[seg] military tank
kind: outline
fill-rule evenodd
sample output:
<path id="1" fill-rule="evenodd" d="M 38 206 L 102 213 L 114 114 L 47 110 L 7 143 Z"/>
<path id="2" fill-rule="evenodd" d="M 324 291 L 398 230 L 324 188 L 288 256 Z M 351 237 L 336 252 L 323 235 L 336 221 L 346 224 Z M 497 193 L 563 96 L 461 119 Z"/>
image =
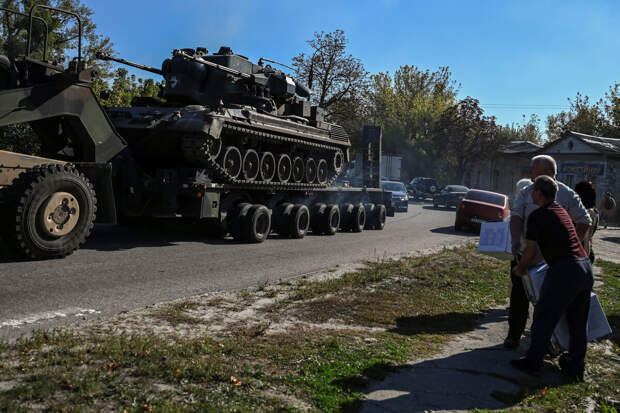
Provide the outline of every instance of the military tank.
<path id="1" fill-rule="evenodd" d="M 347 134 L 341 126 L 326 121 L 324 109 L 310 104 L 311 91 L 307 87 L 266 62 L 278 63 L 261 57 L 257 65 L 223 45 L 216 53 L 211 54 L 204 48 L 173 50 L 171 58 L 166 59 L 159 69 L 100 54 L 97 58 L 114 61 L 162 75 L 165 81 L 160 91 L 160 99 L 136 98 L 128 108 L 120 107 L 106 108 L 114 125 L 130 146 L 138 164 L 145 169 L 190 167 L 202 169 L 202 173 L 213 183 L 277 189 L 312 189 L 325 188 L 334 182 L 348 160 L 350 142 Z"/>

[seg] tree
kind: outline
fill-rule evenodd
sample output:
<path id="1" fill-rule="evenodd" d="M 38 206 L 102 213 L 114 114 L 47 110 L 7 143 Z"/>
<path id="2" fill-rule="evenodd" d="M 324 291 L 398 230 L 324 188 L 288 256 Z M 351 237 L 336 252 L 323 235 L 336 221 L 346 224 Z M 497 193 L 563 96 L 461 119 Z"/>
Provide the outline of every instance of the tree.
<path id="1" fill-rule="evenodd" d="M 347 40 L 342 29 L 330 33 L 320 32 L 315 32 L 313 39 L 306 42 L 312 50 L 311 54 L 301 53 L 292 60 L 298 79 L 303 82 L 313 91 L 312 102 L 332 113 L 337 103 L 354 101 L 365 88 L 368 74 L 360 60 L 346 53 Z"/>
<path id="2" fill-rule="evenodd" d="M 532 142 L 537 144 L 541 144 L 543 140 L 542 137 L 542 133 L 539 127 L 540 119 L 536 114 L 531 114 L 529 118 L 524 125 L 518 124 L 514 124 L 502 126 L 498 126 L 498 134 L 502 135 L 502 139 L 508 142 L 513 141 L 523 141 Z M 525 115 L 523 115 L 524 121 L 525 119 Z"/>
<path id="3" fill-rule="evenodd" d="M 569 112 L 563 111 L 555 115 L 551 115 L 547 117 L 547 136 L 550 141 L 557 140 L 565 131 L 573 131 L 593 135 L 604 135 L 610 131 L 610 124 L 605 112 L 604 103 L 602 99 L 595 103 L 591 104 L 588 96 L 585 96 L 578 92 L 574 100 L 568 99 L 570 106 Z"/>
<path id="4" fill-rule="evenodd" d="M 477 99 L 467 97 L 444 111 L 436 125 L 434 134 L 435 143 L 442 154 L 435 171 L 438 178 L 448 181 L 465 183 L 467 174 L 477 164 L 481 161 L 492 158 L 503 144 L 507 143 L 502 135 L 497 133 L 498 129 L 494 117 L 484 115 Z"/>
<path id="5" fill-rule="evenodd" d="M 436 71 L 422 70 L 412 65 L 403 65 L 395 72 L 393 77 L 388 73 L 381 73 L 371 76 L 371 82 L 368 93 L 370 120 L 383 128 L 384 152 L 402 155 L 405 159 L 405 175 L 412 176 L 426 172 L 434 167 L 439 155 L 437 145 L 435 145 L 433 132 L 436 124 L 444 110 L 454 104 L 459 85 L 452 78 L 448 67 L 441 67 Z"/>

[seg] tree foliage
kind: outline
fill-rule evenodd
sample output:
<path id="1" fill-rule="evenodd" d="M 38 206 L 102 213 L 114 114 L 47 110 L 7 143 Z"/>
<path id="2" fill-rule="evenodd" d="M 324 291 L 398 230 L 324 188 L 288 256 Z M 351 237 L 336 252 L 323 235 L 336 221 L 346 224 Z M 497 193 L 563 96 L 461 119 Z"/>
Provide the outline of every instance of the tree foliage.
<path id="1" fill-rule="evenodd" d="M 105 75 L 109 75 L 109 63 L 99 62 L 93 59 L 96 51 L 113 53 L 113 45 L 109 37 L 97 33 L 97 28 L 92 19 L 93 11 L 78 0 L 39 0 L 35 3 L 62 9 L 76 13 L 80 16 L 82 24 L 82 53 L 86 60 L 96 65 Z M 64 14 L 44 9 L 38 9 L 35 15 L 44 19 L 48 26 L 48 59 L 60 63 L 67 63 L 65 57 L 69 54 L 77 57 L 78 35 L 78 26 L 73 18 Z M 0 52 L 12 58 L 25 54 L 27 37 L 28 18 L 2 13 L 2 22 L 0 26 Z M 32 45 L 33 57 L 42 58 L 43 46 L 43 26 L 36 21 L 33 26 Z M 34 2 L 30 0 L 3 0 L 1 6 L 27 14 Z"/>
<path id="2" fill-rule="evenodd" d="M 598 136 L 603 136 L 615 138 L 620 138 L 620 84 L 616 82 L 609 89 L 606 93 L 604 98 L 592 103 L 587 95 L 585 96 L 578 92 L 574 99 L 568 98 L 570 109 L 547 117 L 547 136 L 550 141 L 557 140 L 565 131 L 573 131 Z"/>
<path id="3" fill-rule="evenodd" d="M 482 161 L 493 158 L 501 146 L 507 143 L 499 133 L 494 117 L 485 115 L 477 99 L 467 97 L 456 104 L 444 110 L 435 126 L 433 133 L 437 147 L 441 150 L 442 156 L 437 159 L 439 168 L 436 169 L 436 176 L 445 181 L 467 183 L 467 173 Z"/>
<path id="4" fill-rule="evenodd" d="M 347 53 L 346 48 L 348 42 L 342 30 L 338 30 L 328 33 L 316 32 L 313 39 L 306 42 L 312 51 L 307 54 L 303 52 L 293 58 L 293 65 L 296 71 L 298 79 L 306 84 L 314 93 L 312 99 L 313 103 L 329 111 L 340 102 L 355 99 L 365 88 L 368 74 L 361 60 Z"/>
<path id="5" fill-rule="evenodd" d="M 538 144 L 543 144 L 543 136 L 539 126 L 540 122 L 540 118 L 533 113 L 528 120 L 523 114 L 524 124 L 513 124 L 501 126 L 498 126 L 498 133 L 504 141 L 510 142 L 511 141 L 523 141 L 532 142 Z"/>

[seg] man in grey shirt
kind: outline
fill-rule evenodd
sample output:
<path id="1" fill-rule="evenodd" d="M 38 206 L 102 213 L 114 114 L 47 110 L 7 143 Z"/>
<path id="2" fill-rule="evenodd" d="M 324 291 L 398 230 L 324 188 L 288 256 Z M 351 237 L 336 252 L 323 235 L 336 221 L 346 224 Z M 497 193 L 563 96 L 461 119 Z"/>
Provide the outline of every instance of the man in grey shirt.
<path id="1" fill-rule="evenodd" d="M 524 330 L 528 316 L 529 304 L 521 278 L 514 275 L 512 269 L 518 264 L 517 260 L 523 252 L 525 244 L 524 239 L 528 216 L 539 207 L 533 202 L 531 195 L 534 188 L 533 184 L 521 190 L 511 210 L 510 226 L 512 242 L 512 252 L 516 259 L 511 262 L 511 276 L 512 287 L 509 308 L 509 331 L 504 343 L 505 348 L 517 348 Z M 561 182 L 558 182 L 557 202 L 566 210 L 573 220 L 578 234 L 584 246 L 588 244 L 585 239 L 588 235 L 591 219 L 579 197 L 572 189 Z M 533 182 L 539 175 L 547 175 L 556 178 L 557 170 L 556 161 L 549 155 L 539 155 L 531 158 L 530 169 L 530 175 Z M 535 262 L 544 261 L 539 250 Z"/>

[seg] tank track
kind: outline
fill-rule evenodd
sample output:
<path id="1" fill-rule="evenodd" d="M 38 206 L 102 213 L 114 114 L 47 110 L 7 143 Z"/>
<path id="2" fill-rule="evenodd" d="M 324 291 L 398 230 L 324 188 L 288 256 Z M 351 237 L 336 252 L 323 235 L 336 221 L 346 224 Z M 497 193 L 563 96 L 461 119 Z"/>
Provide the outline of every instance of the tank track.
<path id="1" fill-rule="evenodd" d="M 343 168 L 336 173 L 331 167 L 329 171 L 334 174 L 324 183 L 305 183 L 269 181 L 250 181 L 233 177 L 219 164 L 216 158 L 211 155 L 210 151 L 211 145 L 207 138 L 200 136 L 184 138 L 182 147 L 185 158 L 191 162 L 207 169 L 214 174 L 214 178 L 222 181 L 221 183 L 237 186 L 241 186 L 253 189 L 296 190 L 308 190 L 325 188 L 331 185 L 345 169 Z M 229 133 L 248 135 L 275 143 L 293 144 L 299 147 L 324 150 L 334 153 L 342 150 L 336 146 L 317 143 L 297 138 L 270 133 L 262 130 L 236 125 L 227 122 L 223 125 L 222 134 Z"/>

